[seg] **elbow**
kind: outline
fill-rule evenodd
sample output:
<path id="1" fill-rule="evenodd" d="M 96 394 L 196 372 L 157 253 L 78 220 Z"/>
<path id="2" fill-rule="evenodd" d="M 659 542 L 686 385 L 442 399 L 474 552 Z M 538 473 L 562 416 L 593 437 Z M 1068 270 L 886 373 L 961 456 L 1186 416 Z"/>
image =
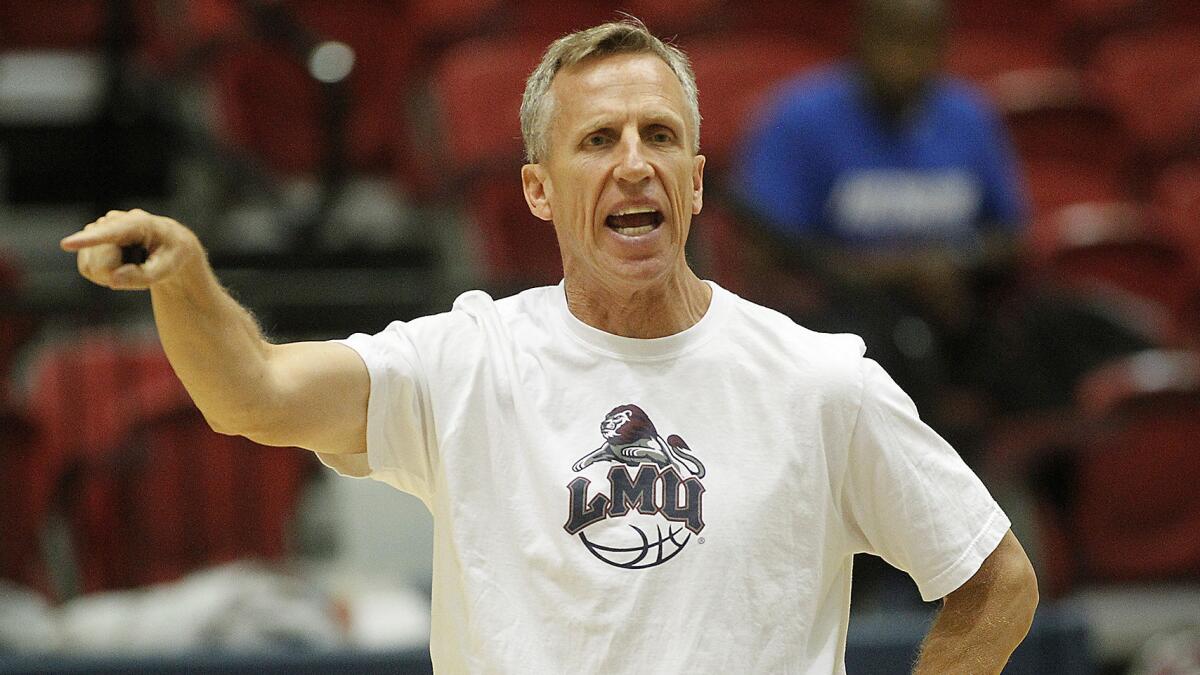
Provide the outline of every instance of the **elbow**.
<path id="1" fill-rule="evenodd" d="M 235 417 L 228 416 L 220 417 L 204 415 L 210 427 L 216 433 L 229 436 L 240 436 L 260 445 L 279 447 L 296 445 L 293 438 L 294 434 L 288 432 L 289 425 L 282 420 L 263 409 L 247 410 Z"/>
<path id="2" fill-rule="evenodd" d="M 1005 623 L 1010 627 L 1013 634 L 1011 642 L 1015 646 L 1025 639 L 1032 625 L 1040 597 L 1037 578 L 1034 569 L 1026 556 L 1022 554 L 1010 563 L 1003 586 L 1002 594 L 1007 598 L 1007 619 Z"/>
<path id="3" fill-rule="evenodd" d="M 263 438 L 267 435 L 264 431 L 262 421 L 264 417 L 261 411 L 244 409 L 236 413 L 230 412 L 218 413 L 201 409 L 201 413 L 211 430 L 219 434 L 229 436 L 241 436 L 256 442 L 263 443 Z"/>
<path id="4" fill-rule="evenodd" d="M 1031 563 L 1026 558 L 1019 574 L 1020 579 L 1018 592 L 1021 599 L 1021 608 L 1020 621 L 1027 633 L 1030 627 L 1040 600 L 1040 594 L 1037 577 Z"/>
<path id="5" fill-rule="evenodd" d="M 230 436 L 242 436 L 246 435 L 239 425 L 226 418 L 211 414 L 201 409 L 201 414 L 211 430 L 218 434 Z"/>

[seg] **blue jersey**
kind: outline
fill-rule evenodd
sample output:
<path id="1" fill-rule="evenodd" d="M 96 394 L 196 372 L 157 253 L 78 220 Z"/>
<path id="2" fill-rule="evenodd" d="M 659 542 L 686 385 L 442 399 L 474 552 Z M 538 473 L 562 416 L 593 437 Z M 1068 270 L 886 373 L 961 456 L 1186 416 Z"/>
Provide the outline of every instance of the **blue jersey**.
<path id="1" fill-rule="evenodd" d="M 743 199 L 785 235 L 816 235 L 849 244 L 874 245 L 933 241 L 951 244 L 971 244 L 985 228 L 1015 229 L 1026 218 L 1026 206 L 1013 151 L 1000 122 L 980 94 L 964 83 L 946 78 L 935 80 L 907 119 L 891 127 L 874 108 L 859 75 L 851 65 L 841 65 L 786 83 L 756 126 L 739 160 L 736 185 Z"/>

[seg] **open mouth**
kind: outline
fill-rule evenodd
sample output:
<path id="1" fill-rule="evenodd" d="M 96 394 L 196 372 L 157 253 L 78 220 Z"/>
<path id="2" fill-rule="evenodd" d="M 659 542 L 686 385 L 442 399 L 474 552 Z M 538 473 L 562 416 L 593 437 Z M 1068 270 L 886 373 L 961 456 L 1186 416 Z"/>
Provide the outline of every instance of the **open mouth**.
<path id="1" fill-rule="evenodd" d="M 623 236 L 637 236 L 651 232 L 663 222 L 663 214 L 652 207 L 646 206 L 624 208 L 606 218 L 605 225 Z"/>

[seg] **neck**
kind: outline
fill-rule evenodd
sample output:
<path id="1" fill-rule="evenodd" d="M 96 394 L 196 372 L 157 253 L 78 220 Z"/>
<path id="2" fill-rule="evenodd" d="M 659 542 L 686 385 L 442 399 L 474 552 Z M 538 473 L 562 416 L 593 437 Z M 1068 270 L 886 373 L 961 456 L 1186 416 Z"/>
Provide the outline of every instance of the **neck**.
<path id="1" fill-rule="evenodd" d="M 712 298 L 712 289 L 687 268 L 685 273 L 674 276 L 660 284 L 632 289 L 620 289 L 576 282 L 569 278 L 565 282 L 567 304 L 572 315 L 590 326 L 618 336 L 647 339 L 669 336 L 683 331 L 697 323 L 707 311 Z"/>

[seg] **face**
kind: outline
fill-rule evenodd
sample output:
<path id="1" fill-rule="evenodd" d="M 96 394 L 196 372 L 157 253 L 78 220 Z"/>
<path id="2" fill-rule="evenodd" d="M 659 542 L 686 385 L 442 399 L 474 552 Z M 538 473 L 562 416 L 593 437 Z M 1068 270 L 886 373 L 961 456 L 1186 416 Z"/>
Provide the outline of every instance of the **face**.
<path id="1" fill-rule="evenodd" d="M 917 2 L 913 7 L 900 2 L 895 9 L 868 18 L 861 39 L 859 54 L 866 76 L 877 97 L 885 106 L 898 108 L 907 105 L 920 96 L 926 85 L 940 71 L 945 41 L 944 29 L 940 17 L 929 10 L 923 10 Z"/>
<path id="2" fill-rule="evenodd" d="M 547 156 L 538 164 L 526 165 L 521 171 L 526 199 L 534 215 L 554 223 L 568 281 L 604 291 L 634 291 L 687 270 L 684 249 L 692 217 L 701 210 L 704 157 L 691 153 L 693 136 L 682 87 L 668 65 L 653 54 L 622 54 L 583 62 L 558 73 L 551 84 L 553 104 Z"/>
<path id="3" fill-rule="evenodd" d="M 626 410 L 618 413 L 608 415 L 604 420 L 601 426 L 601 432 L 603 437 L 607 439 L 611 439 L 617 436 L 622 426 L 630 420 L 633 414 L 630 411 Z"/>

